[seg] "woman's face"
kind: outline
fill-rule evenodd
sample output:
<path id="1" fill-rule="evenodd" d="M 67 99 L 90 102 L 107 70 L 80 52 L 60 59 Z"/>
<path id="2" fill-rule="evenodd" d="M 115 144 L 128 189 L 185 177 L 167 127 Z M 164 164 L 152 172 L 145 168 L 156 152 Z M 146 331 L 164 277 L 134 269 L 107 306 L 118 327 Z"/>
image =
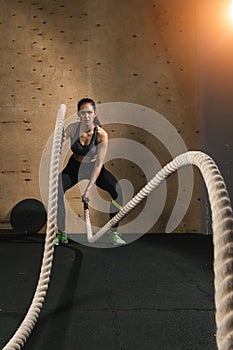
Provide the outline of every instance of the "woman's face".
<path id="1" fill-rule="evenodd" d="M 81 123 L 83 123 L 87 125 L 92 125 L 95 117 L 96 117 L 96 112 L 94 111 L 94 107 L 89 103 L 85 103 L 80 106 L 80 110 L 78 111 L 78 115 L 80 119 Z"/>

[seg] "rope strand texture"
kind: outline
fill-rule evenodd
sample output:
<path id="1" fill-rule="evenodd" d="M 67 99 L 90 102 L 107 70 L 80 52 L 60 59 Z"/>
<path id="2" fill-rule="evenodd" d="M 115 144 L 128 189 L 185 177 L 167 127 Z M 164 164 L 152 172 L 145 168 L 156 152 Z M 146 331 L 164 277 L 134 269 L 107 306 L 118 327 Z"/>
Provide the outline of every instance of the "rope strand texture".
<path id="1" fill-rule="evenodd" d="M 58 109 L 56 124 L 53 139 L 50 168 L 49 187 L 48 216 L 45 245 L 44 248 L 44 252 L 38 284 L 30 307 L 23 321 L 16 332 L 2 350 L 17 350 L 22 348 L 30 335 L 36 323 L 43 305 L 50 279 L 54 249 L 54 240 L 57 228 L 57 223 L 56 219 L 57 215 L 58 187 L 59 163 L 63 129 L 64 127 L 64 118 L 66 110 L 66 107 L 63 103 Z"/>
<path id="2" fill-rule="evenodd" d="M 95 234 L 92 234 L 89 210 L 85 209 L 84 213 L 86 222 L 87 236 L 88 241 L 92 243 L 96 241 L 106 233 L 110 228 L 121 220 L 151 192 L 156 188 L 170 175 L 180 168 L 187 165 L 196 165 L 199 169 L 202 175 L 207 188 L 212 214 L 213 239 L 214 243 L 214 258 L 215 288 L 216 321 L 217 329 L 217 344 L 219 350 L 233 350 L 233 221 L 232 210 L 229 198 L 224 181 L 217 166 L 211 157 L 204 153 L 199 151 L 190 151 L 179 155 L 175 158 L 162 169 L 149 181 L 147 185 L 140 190 L 121 210 Z"/>

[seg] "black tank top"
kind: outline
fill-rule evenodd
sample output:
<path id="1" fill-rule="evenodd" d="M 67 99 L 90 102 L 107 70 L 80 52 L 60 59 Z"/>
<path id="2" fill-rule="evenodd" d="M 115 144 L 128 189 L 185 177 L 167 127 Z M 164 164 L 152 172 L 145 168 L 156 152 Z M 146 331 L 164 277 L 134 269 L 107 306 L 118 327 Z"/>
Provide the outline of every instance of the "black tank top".
<path id="1" fill-rule="evenodd" d="M 80 123 L 77 128 L 74 136 L 71 141 L 71 149 L 73 152 L 73 153 L 84 156 L 88 154 L 88 157 L 94 157 L 97 153 L 97 138 L 98 128 L 99 127 L 95 126 L 92 137 L 89 145 L 82 145 L 79 139 L 79 137 Z"/>

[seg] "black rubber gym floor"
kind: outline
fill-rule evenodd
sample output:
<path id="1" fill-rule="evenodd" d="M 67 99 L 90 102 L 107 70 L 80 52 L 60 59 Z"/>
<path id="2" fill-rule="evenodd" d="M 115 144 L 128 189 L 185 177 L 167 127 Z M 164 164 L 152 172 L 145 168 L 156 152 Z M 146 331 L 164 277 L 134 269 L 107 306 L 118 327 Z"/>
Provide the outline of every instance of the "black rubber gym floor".
<path id="1" fill-rule="evenodd" d="M 213 257 L 212 236 L 187 234 L 153 235 L 147 234 L 127 246 L 111 249 L 100 249 L 88 247 L 74 242 L 56 248 L 52 276 L 44 306 L 37 324 L 25 346 L 25 350 L 134 350 L 216 350 L 216 336 L 213 276 Z M 31 302 L 38 279 L 43 250 L 44 236 L 40 235 L 23 238 L 8 235 L 0 235 L 0 279 L 1 283 L 0 294 L 0 349 L 6 344 L 22 321 Z"/>

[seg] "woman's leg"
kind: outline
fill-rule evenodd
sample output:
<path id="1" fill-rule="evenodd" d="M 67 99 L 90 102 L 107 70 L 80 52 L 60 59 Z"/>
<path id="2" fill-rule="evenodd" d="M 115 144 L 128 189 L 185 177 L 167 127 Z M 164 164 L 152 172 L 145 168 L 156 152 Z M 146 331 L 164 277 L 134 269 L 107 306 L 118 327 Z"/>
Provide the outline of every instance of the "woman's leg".
<path id="1" fill-rule="evenodd" d="M 57 219 L 57 223 L 59 231 L 64 232 L 65 230 L 65 212 L 64 197 L 64 193 L 78 182 L 78 172 L 80 164 L 71 157 L 63 171 L 59 174 L 58 185 L 58 204 Z"/>
<path id="2" fill-rule="evenodd" d="M 114 217 L 119 211 L 122 205 L 123 200 L 122 199 L 122 191 L 119 183 L 112 173 L 111 173 L 103 166 L 101 170 L 100 174 L 96 182 L 96 185 L 100 188 L 108 192 L 113 200 L 110 205 L 110 219 Z M 113 228 L 117 228 L 119 224 L 117 224 L 113 226 L 115 227 Z"/>

